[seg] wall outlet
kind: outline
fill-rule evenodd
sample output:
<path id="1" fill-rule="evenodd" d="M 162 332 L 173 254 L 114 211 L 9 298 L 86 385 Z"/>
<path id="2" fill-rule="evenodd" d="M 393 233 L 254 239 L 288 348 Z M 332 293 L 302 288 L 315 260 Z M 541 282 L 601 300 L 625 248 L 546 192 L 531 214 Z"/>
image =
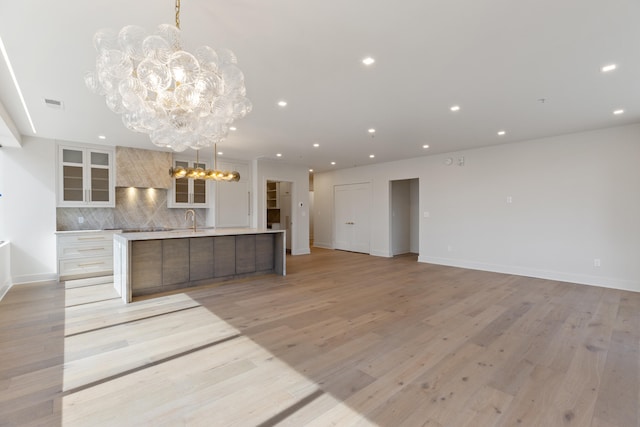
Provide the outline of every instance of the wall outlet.
<path id="1" fill-rule="evenodd" d="M 83 224 L 84 222 L 84 217 L 80 216 L 79 218 L 78 216 L 78 222 L 79 224 Z"/>
<path id="2" fill-rule="evenodd" d="M 452 245 L 447 245 L 447 250 L 448 252 L 452 252 L 453 250 L 453 249 Z"/>
<path id="3" fill-rule="evenodd" d="M 594 267 L 601 267 L 601 260 L 599 258 L 595 258 L 594 261 Z"/>
<path id="4" fill-rule="evenodd" d="M 424 218 L 428 218 L 430 217 L 430 213 L 428 211 L 424 211 L 423 216 Z"/>
<path id="5" fill-rule="evenodd" d="M 513 197 L 511 196 L 507 196 L 506 201 L 507 204 L 512 204 L 513 202 Z"/>

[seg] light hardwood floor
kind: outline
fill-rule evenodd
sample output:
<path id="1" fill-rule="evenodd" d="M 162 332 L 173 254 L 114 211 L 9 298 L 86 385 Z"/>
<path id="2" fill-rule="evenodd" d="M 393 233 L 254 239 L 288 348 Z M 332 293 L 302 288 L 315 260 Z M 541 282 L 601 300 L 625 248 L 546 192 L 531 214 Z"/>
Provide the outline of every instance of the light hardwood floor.
<path id="1" fill-rule="evenodd" d="M 416 263 L 414 255 L 387 259 L 345 252 L 314 249 L 310 256 L 288 257 L 287 277 L 270 275 L 122 304 L 108 284 L 96 279 L 53 285 L 15 285 L 0 303 L 0 425 L 126 426 L 130 425 L 285 426 L 588 426 L 631 427 L 640 425 L 640 294 L 551 281 Z"/>

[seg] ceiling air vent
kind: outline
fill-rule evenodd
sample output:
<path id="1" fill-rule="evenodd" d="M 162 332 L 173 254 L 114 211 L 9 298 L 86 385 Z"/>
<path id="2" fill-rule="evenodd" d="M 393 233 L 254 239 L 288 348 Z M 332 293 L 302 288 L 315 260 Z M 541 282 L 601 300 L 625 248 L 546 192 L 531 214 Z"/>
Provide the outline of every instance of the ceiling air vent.
<path id="1" fill-rule="evenodd" d="M 51 99 L 49 99 L 45 98 L 44 101 L 47 106 L 52 108 L 63 109 L 64 106 L 62 101 Z"/>

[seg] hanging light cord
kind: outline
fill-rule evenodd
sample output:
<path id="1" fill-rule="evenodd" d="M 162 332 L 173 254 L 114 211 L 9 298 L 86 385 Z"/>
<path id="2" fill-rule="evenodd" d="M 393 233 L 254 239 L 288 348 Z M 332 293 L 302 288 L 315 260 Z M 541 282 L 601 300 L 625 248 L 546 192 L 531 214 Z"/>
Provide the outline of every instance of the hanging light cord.
<path id="1" fill-rule="evenodd" d="M 180 0 L 176 0 L 175 11 L 175 16 L 176 26 L 179 30 L 180 28 Z"/>

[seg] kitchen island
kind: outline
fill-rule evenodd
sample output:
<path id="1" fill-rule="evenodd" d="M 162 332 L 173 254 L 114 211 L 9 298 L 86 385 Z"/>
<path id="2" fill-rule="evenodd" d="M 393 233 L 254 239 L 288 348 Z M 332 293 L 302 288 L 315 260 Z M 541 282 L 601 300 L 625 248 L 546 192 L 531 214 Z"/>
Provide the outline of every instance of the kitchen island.
<path id="1" fill-rule="evenodd" d="M 133 297 L 163 292 L 171 290 L 203 285 L 255 274 L 286 274 L 285 230 L 250 229 L 246 228 L 225 229 L 179 230 L 144 232 L 118 233 L 114 234 L 114 287 L 125 302 L 130 303 Z"/>

